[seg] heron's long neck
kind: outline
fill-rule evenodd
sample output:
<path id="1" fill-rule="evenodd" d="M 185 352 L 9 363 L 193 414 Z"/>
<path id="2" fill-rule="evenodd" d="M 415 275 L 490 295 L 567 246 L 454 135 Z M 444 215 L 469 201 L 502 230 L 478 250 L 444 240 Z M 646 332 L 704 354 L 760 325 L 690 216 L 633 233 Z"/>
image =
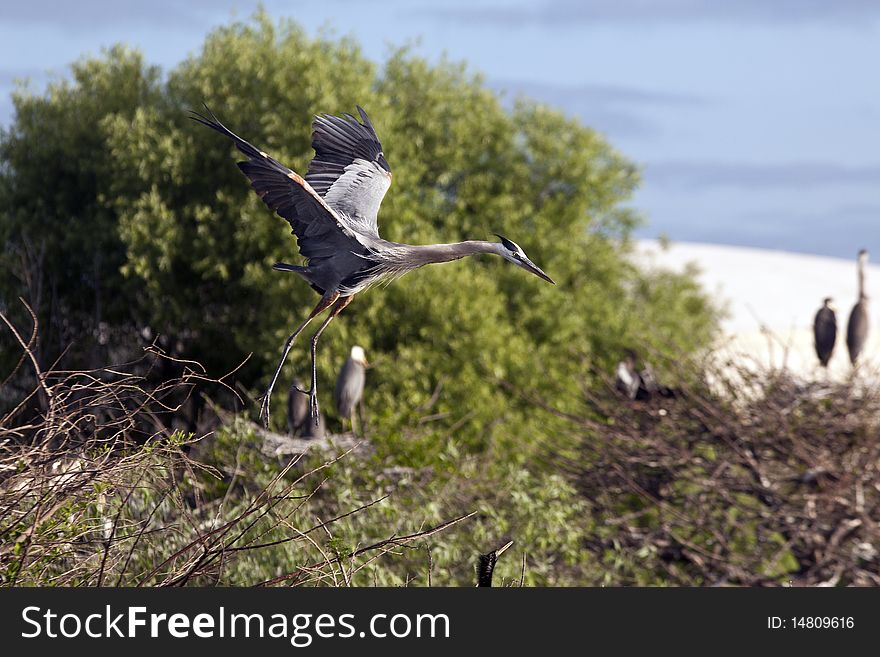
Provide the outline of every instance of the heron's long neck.
<path id="1" fill-rule="evenodd" d="M 495 242 L 479 241 L 466 241 L 450 244 L 414 245 L 399 244 L 395 246 L 388 255 L 392 258 L 397 265 L 413 269 L 428 264 L 448 262 L 468 256 L 487 253 L 500 255 L 501 245 Z"/>
<path id="2" fill-rule="evenodd" d="M 864 284 L 865 282 L 865 258 L 860 256 L 858 264 L 858 283 L 859 299 L 862 300 L 865 298 Z"/>

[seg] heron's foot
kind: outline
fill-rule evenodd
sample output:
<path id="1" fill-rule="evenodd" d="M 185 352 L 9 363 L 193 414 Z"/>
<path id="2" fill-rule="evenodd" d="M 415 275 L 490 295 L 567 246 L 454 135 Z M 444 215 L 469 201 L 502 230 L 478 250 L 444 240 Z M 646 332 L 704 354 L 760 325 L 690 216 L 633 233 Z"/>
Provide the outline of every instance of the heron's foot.
<path id="1" fill-rule="evenodd" d="M 311 418 L 316 428 L 319 424 L 319 406 L 318 402 L 317 391 L 314 385 L 309 393 L 310 399 L 310 408 Z"/>
<path id="2" fill-rule="evenodd" d="M 271 395 L 268 391 L 257 398 L 261 403 L 259 417 L 265 428 L 269 429 L 270 407 L 270 402 Z"/>

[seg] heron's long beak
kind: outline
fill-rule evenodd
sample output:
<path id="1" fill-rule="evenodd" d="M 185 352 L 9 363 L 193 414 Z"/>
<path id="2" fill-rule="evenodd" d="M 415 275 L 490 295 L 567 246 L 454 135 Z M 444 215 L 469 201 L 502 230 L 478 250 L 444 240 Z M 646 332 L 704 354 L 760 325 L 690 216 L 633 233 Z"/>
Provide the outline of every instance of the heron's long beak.
<path id="1" fill-rule="evenodd" d="M 520 258 L 517 262 L 521 267 L 546 281 L 555 285 L 555 282 L 542 270 L 530 260 L 526 258 Z"/>

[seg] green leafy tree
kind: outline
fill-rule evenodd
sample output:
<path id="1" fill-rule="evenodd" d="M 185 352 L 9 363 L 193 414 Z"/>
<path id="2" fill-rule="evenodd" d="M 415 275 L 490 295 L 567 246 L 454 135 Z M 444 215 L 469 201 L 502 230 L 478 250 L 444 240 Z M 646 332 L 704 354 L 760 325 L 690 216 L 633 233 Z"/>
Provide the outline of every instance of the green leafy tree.
<path id="1" fill-rule="evenodd" d="M 145 64 L 141 55 L 121 46 L 106 51 L 102 58 L 83 60 L 73 65 L 71 79 L 51 83 L 44 96 L 30 95 L 25 87 L 14 94 L 15 121 L 0 137 L 0 234 L 5 245 L 0 259 L 0 305 L 16 314 L 21 308 L 14 300 L 19 294 L 32 304 L 42 320 L 40 353 L 51 361 L 72 342 L 94 342 L 94 330 L 102 322 L 119 326 L 133 324 L 140 315 L 137 294 L 140 282 L 122 275 L 127 255 L 119 234 L 119 217 L 110 198 L 117 174 L 103 126 L 108 116 L 130 122 L 140 107 L 158 105 L 163 98 L 159 68 Z"/>

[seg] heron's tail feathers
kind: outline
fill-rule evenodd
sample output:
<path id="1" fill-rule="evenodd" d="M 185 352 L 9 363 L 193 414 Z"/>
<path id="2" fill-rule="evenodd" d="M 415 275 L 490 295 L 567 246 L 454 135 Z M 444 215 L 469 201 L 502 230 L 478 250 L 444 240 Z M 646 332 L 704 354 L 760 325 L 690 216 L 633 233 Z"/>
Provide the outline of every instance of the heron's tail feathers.
<path id="1" fill-rule="evenodd" d="M 301 275 L 307 272 L 308 268 L 287 263 L 280 262 L 273 264 L 272 268 L 279 271 L 285 271 L 297 273 Z"/>
<path id="2" fill-rule="evenodd" d="M 297 274 L 307 281 L 312 288 L 320 294 L 324 295 L 325 289 L 315 279 L 315 272 L 309 267 L 305 267 L 281 262 L 273 264 L 273 269 L 280 271 L 292 272 Z"/>

